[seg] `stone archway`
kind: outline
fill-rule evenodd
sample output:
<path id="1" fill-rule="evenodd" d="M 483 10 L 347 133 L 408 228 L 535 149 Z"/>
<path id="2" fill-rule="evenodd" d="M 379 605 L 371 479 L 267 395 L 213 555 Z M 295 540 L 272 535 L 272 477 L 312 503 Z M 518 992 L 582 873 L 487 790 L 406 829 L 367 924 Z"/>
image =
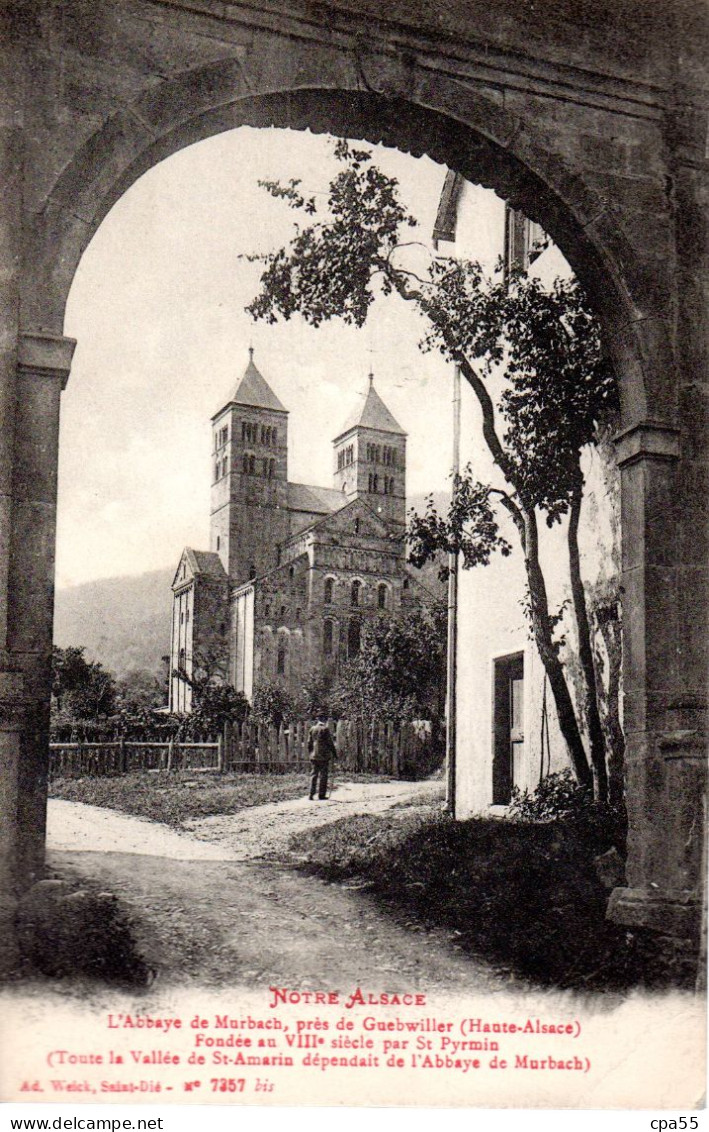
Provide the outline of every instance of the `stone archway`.
<path id="1" fill-rule="evenodd" d="M 424 36 L 413 51 L 396 31 L 356 15 L 339 34 L 293 10 L 287 20 L 207 3 L 201 17 L 179 2 L 87 6 L 75 0 L 68 13 L 91 38 L 71 40 L 75 66 L 91 75 L 85 90 L 67 90 L 62 53 L 67 34 L 64 22 L 55 59 L 47 18 L 13 28 L 5 66 L 40 77 L 14 97 L 25 125 L 5 130 L 2 155 L 10 176 L 23 176 L 25 193 L 3 197 L 3 301 L 10 318 L 2 355 L 6 422 L 2 524 L 0 596 L 13 615 L 3 626 L 3 670 L 0 675 L 7 814 L 5 890 L 9 897 L 42 867 L 59 402 L 74 345 L 62 336 L 64 304 L 80 255 L 111 206 L 144 170 L 187 144 L 241 124 L 289 126 L 362 138 L 431 157 L 498 192 L 545 227 L 583 281 L 597 308 L 619 377 L 624 415 L 618 450 L 623 479 L 625 675 L 630 851 L 628 888 L 614 893 L 614 915 L 686 938 L 695 930 L 702 879 L 703 719 L 706 658 L 696 623 L 706 615 L 701 499 L 705 471 L 702 423 L 691 415 L 689 400 L 697 382 L 701 264 L 682 230 L 695 216 L 699 190 L 695 169 L 703 131 L 690 95 L 682 102 L 662 71 L 664 87 L 620 72 L 608 78 L 597 55 L 585 67 L 556 58 L 542 76 L 520 78 L 519 45 L 496 45 L 496 76 L 487 83 L 471 37 L 453 42 L 435 28 L 407 29 L 408 39 Z M 97 74 L 92 55 L 109 36 L 114 70 Z M 137 40 L 146 18 L 154 33 L 154 60 Z M 653 175 L 632 178 L 632 162 L 641 160 Z M 193 39 L 199 20 L 210 19 L 209 36 Z M 689 343 L 695 368 L 680 353 Z M 670 514 L 682 533 L 666 531 Z"/>

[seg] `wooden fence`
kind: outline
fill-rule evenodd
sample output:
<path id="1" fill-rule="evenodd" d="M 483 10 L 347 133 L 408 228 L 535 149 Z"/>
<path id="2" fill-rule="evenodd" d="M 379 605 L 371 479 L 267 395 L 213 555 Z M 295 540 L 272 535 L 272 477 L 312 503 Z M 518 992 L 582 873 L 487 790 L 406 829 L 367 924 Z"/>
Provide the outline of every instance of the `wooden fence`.
<path id="1" fill-rule="evenodd" d="M 118 739 L 113 741 L 91 742 L 50 743 L 50 778 L 67 777 L 90 777 L 113 776 L 138 771 L 193 769 L 219 769 L 223 748 L 223 738 L 217 741 L 204 743 L 150 742 L 136 742 Z"/>
<path id="2" fill-rule="evenodd" d="M 119 739 L 95 743 L 50 743 L 50 778 L 118 775 L 136 771 L 212 770 L 216 772 L 237 771 L 257 773 L 281 773 L 306 770 L 309 762 L 307 742 L 311 721 L 301 721 L 279 728 L 247 722 L 240 725 L 227 726 L 214 742 L 136 742 Z M 330 724 L 337 746 L 336 772 L 369 773 L 408 778 L 431 772 L 441 761 L 429 724 L 421 721 L 399 724 L 342 720 Z"/>

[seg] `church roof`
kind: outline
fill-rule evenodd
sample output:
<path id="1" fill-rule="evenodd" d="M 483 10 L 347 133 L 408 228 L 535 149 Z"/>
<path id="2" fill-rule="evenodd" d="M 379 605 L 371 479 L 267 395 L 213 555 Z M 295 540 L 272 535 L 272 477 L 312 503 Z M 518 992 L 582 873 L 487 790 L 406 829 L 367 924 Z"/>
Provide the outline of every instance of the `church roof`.
<path id="1" fill-rule="evenodd" d="M 231 395 L 226 404 L 233 404 L 233 403 L 285 413 L 287 411 L 257 368 L 253 360 L 253 348 L 249 349 L 249 360 L 243 375 L 237 383 Z"/>
<path id="2" fill-rule="evenodd" d="M 356 497 L 317 519 L 301 529 L 293 532 L 283 545 L 283 553 L 287 555 L 289 547 L 297 543 L 305 536 L 317 530 L 322 531 L 333 525 L 338 525 L 352 512 L 366 513 L 368 517 L 379 530 L 383 537 L 400 539 L 400 534 L 393 532 L 388 522 L 380 515 L 361 497 Z M 343 497 L 342 493 L 336 493 L 341 501 Z"/>
<path id="3" fill-rule="evenodd" d="M 292 483 L 287 484 L 287 500 L 289 510 L 328 514 L 342 507 L 344 499 L 342 492 L 335 489 L 318 486 Z"/>
<path id="4" fill-rule="evenodd" d="M 227 577 L 222 561 L 216 552 L 202 551 L 189 547 L 184 547 L 173 583 L 173 588 L 178 588 L 184 582 L 180 576 L 180 567 L 185 559 L 189 569 L 189 576 L 184 579 L 185 582 L 197 575 L 201 575 L 222 581 Z"/>
<path id="5" fill-rule="evenodd" d="M 356 407 L 335 439 L 335 441 L 353 429 L 359 427 L 392 433 L 402 436 L 406 435 L 385 404 L 374 387 L 373 374 L 369 376 L 369 387 L 362 403 Z"/>
<path id="6" fill-rule="evenodd" d="M 215 552 L 201 551 L 188 548 L 196 563 L 197 572 L 215 577 L 224 578 L 225 572 L 220 556 Z"/>

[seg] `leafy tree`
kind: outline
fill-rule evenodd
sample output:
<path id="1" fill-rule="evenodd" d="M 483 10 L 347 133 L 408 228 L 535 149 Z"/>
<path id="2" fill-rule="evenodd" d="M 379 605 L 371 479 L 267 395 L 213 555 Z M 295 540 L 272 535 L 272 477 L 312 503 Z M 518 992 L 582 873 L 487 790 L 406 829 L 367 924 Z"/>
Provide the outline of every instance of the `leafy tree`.
<path id="1" fill-rule="evenodd" d="M 53 650 L 52 671 L 52 692 L 58 713 L 80 719 L 88 719 L 111 715 L 115 709 L 116 687 L 115 677 L 98 662 L 88 662 L 85 657 L 85 647 L 71 646 L 65 649 L 55 646 Z"/>
<path id="2" fill-rule="evenodd" d="M 304 675 L 300 692 L 295 701 L 295 707 L 297 714 L 307 719 L 313 719 L 323 714 L 330 716 L 334 713 L 335 697 L 334 679 L 332 673 L 321 669 L 314 669 Z"/>
<path id="3" fill-rule="evenodd" d="M 117 703 L 121 710 L 130 711 L 148 710 L 162 707 L 166 702 L 163 673 L 159 675 L 146 669 L 133 669 L 117 680 L 116 689 Z"/>
<path id="4" fill-rule="evenodd" d="M 227 722 L 241 723 L 250 711 L 249 703 L 243 692 L 238 692 L 226 679 L 227 658 L 225 648 L 195 650 L 193 658 L 193 670 L 191 675 L 183 665 L 173 670 L 173 675 L 188 684 L 192 691 L 192 711 L 184 717 L 180 726 L 180 733 L 214 733 L 221 730 Z"/>
<path id="5" fill-rule="evenodd" d="M 440 517 L 432 504 L 425 515 L 411 524 L 411 561 L 419 565 L 441 551 L 460 552 L 464 568 L 487 564 L 494 553 L 510 554 L 511 546 L 497 523 L 500 507 L 510 517 L 523 551 L 528 590 L 528 609 L 536 646 L 546 671 L 575 777 L 583 787 L 595 783 L 598 798 L 606 798 L 608 790 L 605 742 L 599 712 L 590 625 L 580 567 L 578 532 L 584 485 L 581 458 L 583 448 L 594 443 L 599 422 L 618 409 L 616 380 L 601 348 L 599 330 L 578 280 L 556 280 L 550 289 L 519 271 L 486 273 L 479 262 L 422 257 L 421 245 L 403 237 L 417 224 L 399 199 L 397 182 L 377 169 L 368 153 L 339 140 L 335 153 L 342 167 L 331 182 L 325 205 L 303 195 L 296 180 L 284 185 L 262 181 L 264 189 L 310 219 L 284 248 L 257 258 L 264 262 L 260 291 L 248 308 L 253 317 L 272 322 L 298 313 L 314 327 L 336 316 L 351 325 L 362 326 L 376 297 L 395 293 L 418 309 L 426 324 L 421 348 L 434 349 L 456 365 L 475 394 L 481 412 L 483 437 L 500 477 L 500 484 L 478 483 L 469 471 L 457 478 L 451 514 Z M 590 763 L 555 632 L 561 614 L 551 610 L 539 553 L 539 517 L 551 527 L 565 518 L 572 603 L 583 686 L 582 709 L 589 733 Z"/>
<path id="6" fill-rule="evenodd" d="M 252 708 L 252 718 L 258 723 L 279 727 L 283 724 L 288 722 L 297 715 L 295 698 L 285 686 L 276 681 L 267 681 L 259 686 L 254 693 Z"/>
<path id="7" fill-rule="evenodd" d="M 445 687 L 446 657 L 446 611 L 435 609 L 431 611 L 408 611 L 395 618 L 380 618 L 364 624 L 359 655 L 347 666 L 340 680 L 337 691 L 338 706 L 344 715 L 398 720 L 441 716 Z"/>
<path id="8" fill-rule="evenodd" d="M 188 720 L 195 731 L 213 734 L 222 730 L 226 723 L 241 723 L 249 713 L 250 705 L 243 692 L 238 692 L 231 684 L 219 684 L 205 683 L 193 689 L 193 708 Z"/>
<path id="9" fill-rule="evenodd" d="M 63 710 L 66 697 L 88 679 L 89 663 L 85 657 L 85 647 L 76 647 L 72 646 L 62 649 L 55 645 L 52 654 L 52 696 L 59 711 Z"/>

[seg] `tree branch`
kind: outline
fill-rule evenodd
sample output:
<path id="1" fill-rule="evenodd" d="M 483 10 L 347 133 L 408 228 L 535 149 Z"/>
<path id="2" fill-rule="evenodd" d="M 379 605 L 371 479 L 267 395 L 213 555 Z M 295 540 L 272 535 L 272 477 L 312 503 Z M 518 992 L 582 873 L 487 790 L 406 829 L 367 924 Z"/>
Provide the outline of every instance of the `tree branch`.
<path id="1" fill-rule="evenodd" d="M 421 291 L 409 289 L 402 278 L 402 274 L 410 274 L 399 268 L 395 268 L 386 260 L 380 260 L 378 264 L 400 296 L 406 300 L 416 302 L 440 332 L 447 347 L 475 394 L 480 406 L 483 418 L 483 434 L 494 461 L 498 465 L 508 481 L 518 490 L 518 486 L 515 481 L 513 464 L 507 455 L 496 430 L 494 405 L 486 386 L 464 354 L 460 351 L 450 330 L 442 321 L 430 300 Z"/>
<path id="2" fill-rule="evenodd" d="M 507 510 L 516 526 L 521 541 L 523 552 L 526 552 L 527 540 L 527 528 L 525 520 L 525 514 L 516 502 L 506 493 L 497 489 L 491 489 L 489 494 L 494 494 L 499 496 L 501 505 Z"/>

